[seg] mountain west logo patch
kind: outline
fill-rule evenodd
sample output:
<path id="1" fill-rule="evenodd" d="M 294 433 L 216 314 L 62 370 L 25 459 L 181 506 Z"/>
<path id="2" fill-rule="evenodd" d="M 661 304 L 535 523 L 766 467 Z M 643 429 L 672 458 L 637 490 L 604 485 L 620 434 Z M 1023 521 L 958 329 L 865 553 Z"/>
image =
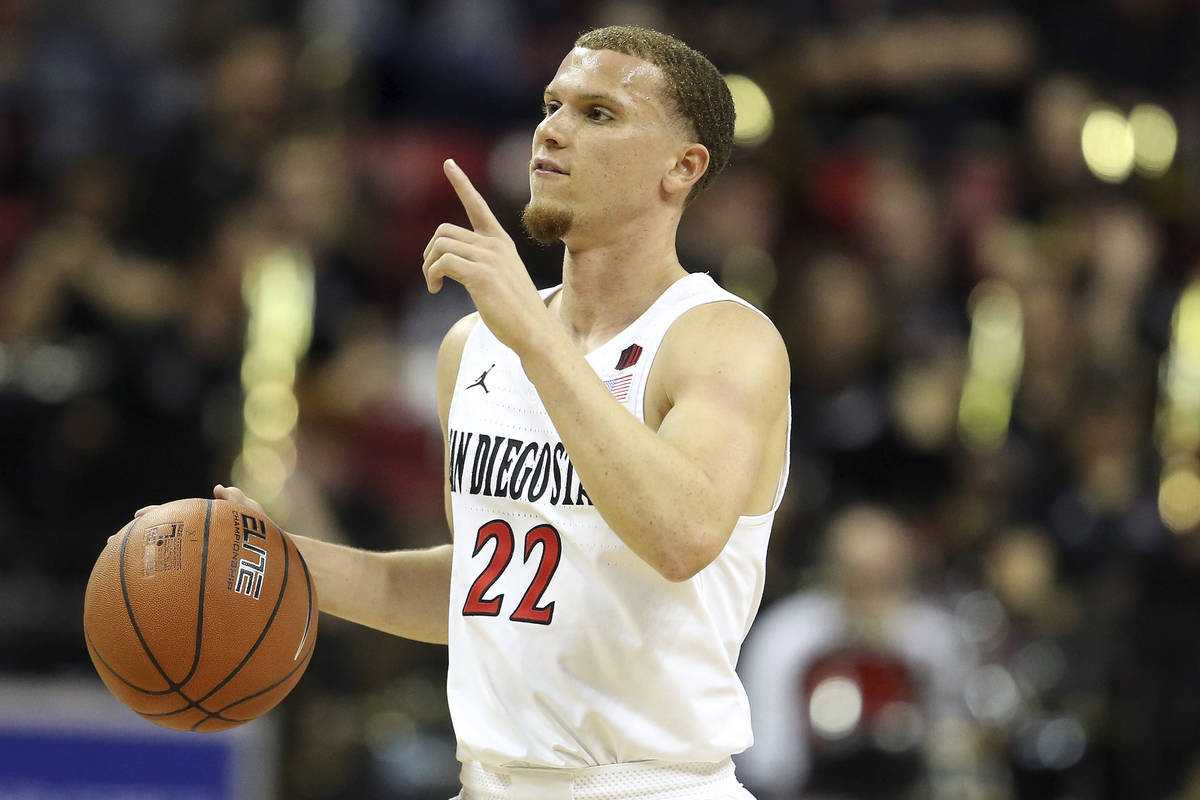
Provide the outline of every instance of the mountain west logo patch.
<path id="1" fill-rule="evenodd" d="M 634 366 L 638 361 L 644 349 L 639 344 L 633 344 L 621 351 L 616 367 L 617 370 L 623 370 Z"/>

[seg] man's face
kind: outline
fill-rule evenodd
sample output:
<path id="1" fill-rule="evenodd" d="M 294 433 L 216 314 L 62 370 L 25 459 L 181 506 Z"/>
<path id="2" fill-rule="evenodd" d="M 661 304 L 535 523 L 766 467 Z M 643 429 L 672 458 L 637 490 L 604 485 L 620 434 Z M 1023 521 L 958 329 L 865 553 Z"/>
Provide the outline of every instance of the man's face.
<path id="1" fill-rule="evenodd" d="M 566 237 L 605 238 L 636 222 L 650 205 L 662 202 L 662 177 L 671 169 L 685 140 L 681 125 L 662 97 L 662 74 L 658 67 L 640 58 L 611 51 L 575 48 L 566 56 L 544 95 L 546 116 L 534 132 L 530 178 L 531 200 L 525 214 L 526 229 L 541 242 L 549 243 Z"/>

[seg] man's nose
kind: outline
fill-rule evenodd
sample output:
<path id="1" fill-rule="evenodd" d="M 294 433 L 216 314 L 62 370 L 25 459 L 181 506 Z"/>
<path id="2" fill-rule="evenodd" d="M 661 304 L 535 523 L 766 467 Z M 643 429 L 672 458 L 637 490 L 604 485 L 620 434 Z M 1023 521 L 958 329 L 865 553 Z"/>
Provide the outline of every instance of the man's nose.
<path id="1" fill-rule="evenodd" d="M 535 145 L 540 144 L 556 148 L 565 146 L 569 140 L 569 127 L 565 119 L 564 109 L 560 107 L 552 112 L 541 121 L 535 131 Z"/>

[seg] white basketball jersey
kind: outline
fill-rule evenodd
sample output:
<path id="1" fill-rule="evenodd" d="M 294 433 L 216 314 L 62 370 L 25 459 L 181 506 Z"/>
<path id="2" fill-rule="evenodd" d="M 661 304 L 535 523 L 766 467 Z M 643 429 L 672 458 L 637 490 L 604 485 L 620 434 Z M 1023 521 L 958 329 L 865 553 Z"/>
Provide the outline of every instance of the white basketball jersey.
<path id="1" fill-rule="evenodd" d="M 480 321 L 466 342 L 449 415 L 450 477 L 455 531 L 450 605 L 448 699 L 458 741 L 458 759 L 494 765 L 574 768 L 634 761 L 718 762 L 752 744 L 748 701 L 735 670 L 738 653 L 761 599 L 770 526 L 786 480 L 786 464 L 771 512 L 740 517 L 725 548 L 713 562 L 689 581 L 668 582 L 618 538 L 592 505 L 538 395 L 516 356 Z M 684 312 L 703 304 L 727 300 L 749 305 L 716 285 L 706 274 L 690 274 L 670 286 L 642 316 L 586 359 L 617 399 L 641 421 L 647 377 L 666 331 Z"/>

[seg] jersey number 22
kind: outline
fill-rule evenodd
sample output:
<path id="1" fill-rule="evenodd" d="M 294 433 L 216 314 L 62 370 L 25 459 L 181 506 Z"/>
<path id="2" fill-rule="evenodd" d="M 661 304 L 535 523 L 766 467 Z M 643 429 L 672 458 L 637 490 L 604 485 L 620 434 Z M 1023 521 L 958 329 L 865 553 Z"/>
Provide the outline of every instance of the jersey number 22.
<path id="1" fill-rule="evenodd" d="M 497 519 L 486 523 L 478 530 L 473 556 L 477 556 L 489 540 L 495 540 L 496 545 L 488 564 L 470 587 L 462 612 L 464 616 L 499 616 L 504 598 L 503 592 L 488 600 L 483 598 L 507 567 L 514 555 L 515 539 L 512 527 L 505 520 Z M 508 618 L 513 621 L 546 625 L 551 624 L 555 602 L 550 602 L 543 606 L 538 605 L 559 564 L 561 553 L 561 540 L 556 528 L 542 523 L 526 532 L 523 561 L 527 564 L 535 546 L 540 544 L 542 548 L 540 561 L 534 577 L 516 609 Z"/>

